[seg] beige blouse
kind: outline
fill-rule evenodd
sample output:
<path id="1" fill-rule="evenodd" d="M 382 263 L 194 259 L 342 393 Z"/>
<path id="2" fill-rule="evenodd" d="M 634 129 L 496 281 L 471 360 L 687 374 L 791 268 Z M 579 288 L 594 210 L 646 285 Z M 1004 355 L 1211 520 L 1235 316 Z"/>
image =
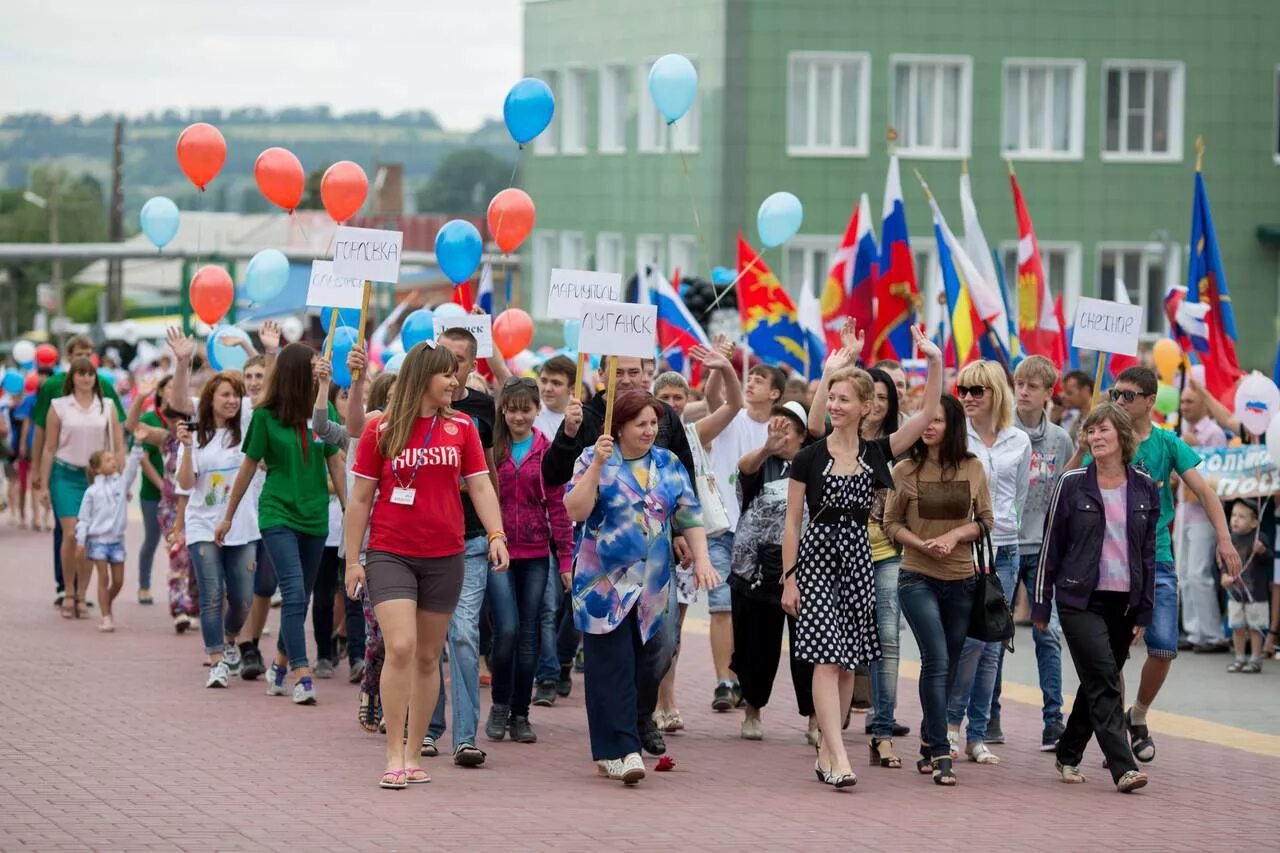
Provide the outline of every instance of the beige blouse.
<path id="1" fill-rule="evenodd" d="M 53 399 L 51 405 L 59 416 L 60 426 L 55 458 L 69 465 L 82 468 L 87 467 L 92 453 L 98 450 L 113 449 L 112 425 L 118 418 L 114 401 L 108 398 L 95 399 L 86 410 L 77 403 L 73 394 Z"/>
<path id="2" fill-rule="evenodd" d="M 927 459 L 917 471 L 915 462 L 907 460 L 898 463 L 892 470 L 896 488 L 889 493 L 884 512 L 884 529 L 889 538 L 896 541 L 897 532 L 905 528 L 925 540 L 945 534 L 975 517 L 991 528 L 993 519 L 989 489 L 984 469 L 977 458 L 969 458 L 956 471 L 948 470 L 945 475 L 938 464 Z M 939 580 L 961 580 L 973 573 L 972 547 L 967 543 L 956 546 L 946 558 L 938 558 L 909 546 L 903 546 L 902 568 Z"/>

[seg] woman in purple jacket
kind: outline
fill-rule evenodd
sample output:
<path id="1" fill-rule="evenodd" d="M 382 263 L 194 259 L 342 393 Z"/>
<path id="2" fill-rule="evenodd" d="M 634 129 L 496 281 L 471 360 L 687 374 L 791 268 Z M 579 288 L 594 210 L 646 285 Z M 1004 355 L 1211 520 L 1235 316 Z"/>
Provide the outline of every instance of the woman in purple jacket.
<path id="1" fill-rule="evenodd" d="M 547 489 L 542 477 L 542 457 L 552 442 L 533 426 L 540 404 L 539 388 L 534 379 L 513 376 L 505 381 L 497 402 L 499 416 L 494 426 L 494 461 L 497 469 L 501 510 L 512 563 L 506 573 L 489 573 L 487 595 L 494 626 L 490 662 L 492 677 L 492 708 L 485 736 L 500 741 L 508 731 L 515 742 L 534 743 L 538 738 L 528 719 L 539 649 L 539 635 L 552 547 L 556 552 L 565 589 L 571 580 L 573 529 L 564 505 L 564 485 Z"/>
<path id="2" fill-rule="evenodd" d="M 1128 740 L 1123 707 L 1121 670 L 1131 647 L 1141 639 L 1153 613 L 1155 578 L 1155 544 L 1160 504 L 1157 486 L 1146 473 L 1130 465 L 1138 444 L 1129 416 L 1117 403 L 1105 402 L 1095 407 L 1081 424 L 1079 433 L 1095 459 L 1088 467 L 1066 472 L 1058 482 L 1050 506 L 1048 523 L 1037 572 L 1031 621 L 1041 632 L 1047 627 L 1055 594 L 1064 635 L 1081 683 L 1065 731 L 1058 743 L 1056 769 L 1064 783 L 1084 783 L 1079 764 L 1090 738 L 1096 736 L 1118 790 L 1127 793 L 1147 785 L 1147 776 L 1138 771 Z"/>

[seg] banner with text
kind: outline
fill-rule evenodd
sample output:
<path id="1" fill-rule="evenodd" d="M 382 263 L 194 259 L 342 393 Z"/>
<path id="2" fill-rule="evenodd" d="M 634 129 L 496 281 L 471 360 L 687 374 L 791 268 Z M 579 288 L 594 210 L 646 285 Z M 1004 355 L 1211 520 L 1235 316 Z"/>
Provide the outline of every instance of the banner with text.
<path id="1" fill-rule="evenodd" d="M 394 283 L 398 283 L 403 233 L 398 231 L 337 226 L 334 237 L 334 275 L 345 278 Z"/>
<path id="2" fill-rule="evenodd" d="M 621 274 L 614 273 L 556 268 L 552 270 L 548 290 L 547 313 L 551 319 L 579 319 L 585 304 L 589 302 L 608 303 L 621 303 L 623 299 Z"/>
<path id="3" fill-rule="evenodd" d="M 488 315 L 467 314 L 442 317 L 438 316 L 433 317 L 435 339 L 438 340 L 443 332 L 448 329 L 459 328 L 465 329 L 475 337 L 477 342 L 477 358 L 491 358 L 494 353 L 492 334 L 492 317 Z"/>
<path id="4" fill-rule="evenodd" d="M 656 348 L 656 320 L 657 306 L 595 301 L 585 303 L 574 319 L 580 319 L 579 352 L 595 355 L 631 356 L 641 358 L 654 358 Z"/>
<path id="5" fill-rule="evenodd" d="M 308 287 L 306 305 L 310 307 L 326 308 L 361 309 L 363 302 L 363 279 L 338 277 L 334 271 L 334 263 L 330 261 L 318 260 L 313 261 Z"/>
<path id="6" fill-rule="evenodd" d="M 1235 447 L 1219 448 L 1194 447 L 1205 461 L 1197 469 L 1222 500 L 1247 497 L 1252 498 L 1268 497 L 1280 490 L 1280 474 L 1265 447 L 1256 444 Z"/>
<path id="7" fill-rule="evenodd" d="M 1071 346 L 1078 348 L 1129 356 L 1137 356 L 1139 336 L 1142 330 L 1142 306 L 1109 301 L 1086 297 L 1080 297 L 1077 302 Z"/>

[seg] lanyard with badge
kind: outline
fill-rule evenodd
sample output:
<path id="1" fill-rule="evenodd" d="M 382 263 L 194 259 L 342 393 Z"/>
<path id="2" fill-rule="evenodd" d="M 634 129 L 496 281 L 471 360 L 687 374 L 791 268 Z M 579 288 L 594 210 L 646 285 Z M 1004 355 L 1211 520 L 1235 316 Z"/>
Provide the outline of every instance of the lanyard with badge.
<path id="1" fill-rule="evenodd" d="M 393 465 L 392 476 L 395 482 L 390 499 L 390 503 L 406 506 L 412 506 L 415 500 L 416 489 L 413 484 L 419 469 L 426 454 L 424 453 L 417 459 L 407 480 L 402 482 Z M 430 447 L 431 440 L 439 414 L 433 416 L 424 441 L 423 447 L 424 451 Z"/>

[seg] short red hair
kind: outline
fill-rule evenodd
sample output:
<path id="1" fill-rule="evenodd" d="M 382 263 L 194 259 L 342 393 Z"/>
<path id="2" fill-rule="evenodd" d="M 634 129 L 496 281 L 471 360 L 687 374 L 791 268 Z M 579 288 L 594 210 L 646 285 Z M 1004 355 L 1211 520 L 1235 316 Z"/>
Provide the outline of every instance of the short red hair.
<path id="1" fill-rule="evenodd" d="M 645 408 L 652 408 L 656 416 L 660 418 L 664 410 L 663 404 L 654 396 L 648 392 L 636 391 L 630 391 L 618 396 L 615 401 L 611 434 L 615 441 L 619 440 L 620 433 L 623 427 L 637 418 Z"/>

